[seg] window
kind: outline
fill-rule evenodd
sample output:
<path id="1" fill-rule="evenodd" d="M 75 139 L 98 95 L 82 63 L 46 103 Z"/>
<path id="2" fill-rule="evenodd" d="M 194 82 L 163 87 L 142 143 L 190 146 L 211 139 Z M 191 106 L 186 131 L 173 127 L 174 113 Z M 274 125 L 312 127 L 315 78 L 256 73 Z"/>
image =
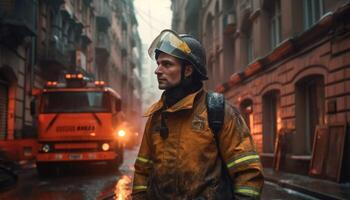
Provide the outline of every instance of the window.
<path id="1" fill-rule="evenodd" d="M 296 84 L 296 141 L 299 141 L 296 147 L 298 154 L 310 155 L 312 150 L 314 135 L 315 130 L 317 125 L 321 125 L 324 124 L 325 108 L 324 110 L 325 101 L 324 84 L 324 80 L 323 76 L 319 75 L 313 75 L 315 76 L 310 76 L 303 79 Z"/>
<path id="2" fill-rule="evenodd" d="M 7 123 L 8 105 L 8 87 L 5 81 L 3 81 L 0 77 L 0 138 L 1 140 L 6 139 L 7 129 Z"/>
<path id="3" fill-rule="evenodd" d="M 43 95 L 42 102 L 42 113 L 69 113 L 90 112 L 110 112 L 110 110 L 107 93 L 101 92 L 48 92 Z"/>
<path id="4" fill-rule="evenodd" d="M 247 64 L 249 64 L 252 60 L 253 62 L 253 41 L 251 28 L 250 28 L 247 33 L 246 43 L 247 45 Z"/>
<path id="5" fill-rule="evenodd" d="M 219 29 L 220 22 L 219 24 L 220 14 L 219 7 L 219 3 L 217 0 L 215 7 L 215 40 L 214 40 L 217 44 L 219 40 L 219 34 L 220 28 Z"/>
<path id="6" fill-rule="evenodd" d="M 215 63 L 211 63 L 214 61 L 212 59 L 214 47 L 213 34 L 213 17 L 210 13 L 207 17 L 206 21 L 206 25 L 205 30 L 206 30 L 205 35 L 205 47 L 207 51 L 207 55 L 208 71 L 208 77 L 212 77 L 209 80 L 208 84 L 209 88 L 214 88 L 214 84 L 213 79 L 215 70 L 213 70 L 213 68 L 215 65 Z"/>
<path id="7" fill-rule="evenodd" d="M 309 28 L 316 22 L 320 19 L 324 12 L 323 0 L 304 0 L 303 3 L 304 21 L 304 29 L 308 29 Z"/>
<path id="8" fill-rule="evenodd" d="M 280 111 L 280 95 L 279 91 L 274 90 L 269 92 L 264 95 L 263 96 L 263 152 L 266 153 L 273 153 L 274 151 L 274 147 L 276 136 L 277 135 L 280 128 L 280 124 L 281 122 L 279 109 Z"/>
<path id="9" fill-rule="evenodd" d="M 209 54 L 211 54 L 213 50 L 213 26 L 212 28 L 213 24 L 213 18 L 211 14 L 209 14 L 206 21 L 206 46 L 208 50 Z"/>
<path id="10" fill-rule="evenodd" d="M 252 14 L 250 9 L 244 9 L 242 12 L 240 19 L 240 26 L 238 30 L 240 33 L 239 35 L 240 39 L 238 40 L 240 44 L 240 61 L 241 67 L 243 67 L 247 65 L 253 61 L 255 55 L 254 54 L 254 36 L 253 19 L 250 17 Z"/>
<path id="11" fill-rule="evenodd" d="M 271 49 L 277 46 L 281 41 L 281 1 L 279 0 L 275 1 L 273 6 L 271 6 L 270 17 L 270 41 Z"/>

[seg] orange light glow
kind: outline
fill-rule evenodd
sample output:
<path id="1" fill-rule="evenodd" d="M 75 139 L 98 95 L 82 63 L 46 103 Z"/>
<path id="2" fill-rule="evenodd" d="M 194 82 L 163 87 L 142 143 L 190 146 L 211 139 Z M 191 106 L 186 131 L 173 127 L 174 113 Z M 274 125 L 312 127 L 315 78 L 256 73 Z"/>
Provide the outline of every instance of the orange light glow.
<path id="1" fill-rule="evenodd" d="M 94 82 L 96 86 L 101 86 L 105 85 L 105 81 L 96 81 Z"/>
<path id="2" fill-rule="evenodd" d="M 48 86 L 57 86 L 57 82 L 55 81 L 49 81 L 45 84 Z"/>
<path id="3" fill-rule="evenodd" d="M 115 189 L 115 200 L 127 200 L 131 199 L 131 177 L 124 175 L 118 180 L 118 182 Z"/>
<path id="4" fill-rule="evenodd" d="M 66 79 L 70 79 L 71 78 L 71 74 L 66 74 L 65 77 Z"/>
<path id="5" fill-rule="evenodd" d="M 255 128 L 254 125 L 254 117 L 252 113 L 250 113 L 249 116 L 249 127 L 252 133 L 256 133 L 257 131 L 253 128 Z"/>
<path id="6" fill-rule="evenodd" d="M 78 73 L 77 78 L 82 79 L 83 78 L 83 74 L 79 74 Z"/>
<path id="7" fill-rule="evenodd" d="M 278 132 L 281 130 L 282 126 L 282 121 L 280 117 L 278 117 L 277 120 L 277 128 Z"/>
<path id="8" fill-rule="evenodd" d="M 118 133 L 119 138 L 120 137 L 124 137 L 126 134 L 127 133 L 123 130 L 119 130 Z"/>

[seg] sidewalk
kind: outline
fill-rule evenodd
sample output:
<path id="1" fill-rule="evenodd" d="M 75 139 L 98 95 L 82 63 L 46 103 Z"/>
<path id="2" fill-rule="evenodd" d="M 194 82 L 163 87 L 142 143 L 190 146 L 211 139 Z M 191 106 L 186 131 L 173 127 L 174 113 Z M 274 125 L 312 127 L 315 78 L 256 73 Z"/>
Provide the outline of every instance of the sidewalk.
<path id="1" fill-rule="evenodd" d="M 282 187 L 290 189 L 312 196 L 320 199 L 331 200 L 350 200 L 350 183 L 341 184 L 320 179 L 313 178 L 311 177 L 293 174 L 282 172 L 276 172 L 270 168 L 265 168 L 264 170 L 265 180 L 276 183 Z"/>

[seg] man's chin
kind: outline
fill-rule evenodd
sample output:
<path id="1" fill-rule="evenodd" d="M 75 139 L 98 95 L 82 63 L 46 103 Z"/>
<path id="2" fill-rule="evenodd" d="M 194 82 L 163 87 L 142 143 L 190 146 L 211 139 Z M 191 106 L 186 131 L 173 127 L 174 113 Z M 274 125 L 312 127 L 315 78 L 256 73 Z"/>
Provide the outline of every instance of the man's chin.
<path id="1" fill-rule="evenodd" d="M 166 86 L 160 85 L 157 87 L 161 90 L 164 90 L 168 88 L 164 87 Z"/>

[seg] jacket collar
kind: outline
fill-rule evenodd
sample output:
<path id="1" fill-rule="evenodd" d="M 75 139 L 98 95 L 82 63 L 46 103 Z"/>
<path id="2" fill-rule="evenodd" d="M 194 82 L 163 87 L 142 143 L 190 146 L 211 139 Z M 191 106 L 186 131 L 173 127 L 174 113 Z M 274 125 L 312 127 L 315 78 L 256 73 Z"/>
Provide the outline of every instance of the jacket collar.
<path id="1" fill-rule="evenodd" d="M 169 108 L 164 111 L 167 112 L 176 112 L 182 110 L 188 109 L 192 109 L 193 107 L 194 101 L 197 95 L 203 92 L 203 88 L 201 88 L 201 89 L 195 92 L 188 95 L 179 101 Z M 142 116 L 147 117 L 158 111 L 163 107 L 164 103 L 164 95 L 162 95 L 161 99 L 157 102 L 152 105 L 144 114 L 144 115 Z"/>

